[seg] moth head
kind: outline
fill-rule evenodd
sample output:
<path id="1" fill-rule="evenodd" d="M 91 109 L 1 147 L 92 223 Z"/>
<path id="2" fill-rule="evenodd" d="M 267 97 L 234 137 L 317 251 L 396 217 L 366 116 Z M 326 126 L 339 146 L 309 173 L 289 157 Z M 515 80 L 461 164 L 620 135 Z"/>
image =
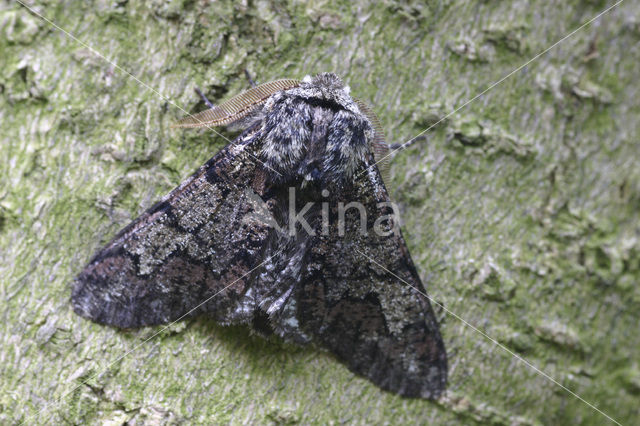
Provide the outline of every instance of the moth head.
<path id="1" fill-rule="evenodd" d="M 323 72 L 316 75 L 312 77 L 308 75 L 304 77 L 302 81 L 303 85 L 308 85 L 312 86 L 321 87 L 331 90 L 342 90 L 345 86 L 342 80 L 339 76 L 334 73 L 327 72 Z"/>
<path id="2" fill-rule="evenodd" d="M 341 78 L 336 74 L 328 72 L 324 72 L 313 76 L 308 75 L 303 78 L 296 94 L 307 99 L 313 99 L 330 102 L 338 105 L 343 108 L 357 113 L 357 108 L 354 107 L 353 101 L 350 96 L 350 90 L 349 86 L 345 85 Z"/>

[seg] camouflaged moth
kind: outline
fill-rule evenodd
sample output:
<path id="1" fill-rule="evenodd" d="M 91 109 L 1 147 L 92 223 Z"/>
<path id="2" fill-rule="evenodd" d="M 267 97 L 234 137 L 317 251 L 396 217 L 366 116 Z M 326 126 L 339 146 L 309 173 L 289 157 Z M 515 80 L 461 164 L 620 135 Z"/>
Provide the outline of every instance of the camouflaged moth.
<path id="1" fill-rule="evenodd" d="M 215 107 L 180 121 L 178 127 L 233 125 L 244 127 L 243 133 L 200 168 L 192 176 L 116 235 L 112 242 L 98 252 L 74 281 L 71 300 L 76 313 L 99 323 L 124 328 L 164 324 L 186 316 L 206 314 L 222 324 L 245 324 L 264 336 L 274 334 L 290 342 L 315 345 L 330 351 L 352 371 L 365 377 L 383 389 L 408 397 L 437 398 L 445 388 L 447 372 L 446 353 L 434 314 L 424 290 L 401 233 L 376 161 L 386 157 L 387 147 L 379 121 L 366 105 L 350 97 L 349 90 L 335 74 L 325 73 L 299 80 L 280 80 L 257 86 Z"/>

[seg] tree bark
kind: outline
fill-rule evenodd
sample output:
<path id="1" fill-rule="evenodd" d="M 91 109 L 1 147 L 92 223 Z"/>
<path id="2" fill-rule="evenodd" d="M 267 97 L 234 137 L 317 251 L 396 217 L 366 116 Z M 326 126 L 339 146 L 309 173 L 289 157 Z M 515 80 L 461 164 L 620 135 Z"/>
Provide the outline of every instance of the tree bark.
<path id="1" fill-rule="evenodd" d="M 640 334 L 638 328 L 640 301 L 640 119 L 640 4 L 627 0 L 540 56 L 536 56 L 611 5 L 613 1 L 387 1 L 383 2 L 167 1 L 124 1 L 29 1 L 35 13 L 14 1 L 4 1 L 0 10 L 0 252 L 0 289 L 2 296 L 0 419 L 2 423 L 108 423 L 112 424 L 219 423 L 389 423 L 604 424 L 610 417 L 626 425 L 640 417 Z M 214 103 L 248 88 L 244 68 L 259 82 L 331 71 L 342 76 L 355 96 L 369 103 L 381 119 L 390 142 L 402 143 L 426 130 L 426 138 L 394 156 L 388 188 L 402 208 L 403 232 L 430 296 L 446 308 L 437 308 L 449 361 L 448 393 L 437 402 L 405 399 L 380 390 L 323 352 L 264 340 L 241 327 L 223 328 L 204 318 L 179 323 L 155 337 L 161 327 L 124 332 L 97 325 L 76 316 L 69 307 L 70 283 L 98 247 L 215 153 L 234 133 L 170 129 L 181 116 L 206 108 L 193 90 L 199 86 Z"/>

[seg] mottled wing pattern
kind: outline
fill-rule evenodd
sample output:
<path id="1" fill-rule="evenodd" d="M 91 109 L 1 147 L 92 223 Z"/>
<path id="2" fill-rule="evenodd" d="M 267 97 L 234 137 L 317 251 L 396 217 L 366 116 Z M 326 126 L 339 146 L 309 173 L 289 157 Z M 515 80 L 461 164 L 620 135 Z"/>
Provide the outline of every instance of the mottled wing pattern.
<path id="1" fill-rule="evenodd" d="M 437 323 L 428 299 L 418 292 L 426 293 L 412 261 L 406 245 L 388 206 L 378 205 L 390 201 L 376 167 L 357 172 L 354 183 L 343 188 L 335 197 L 344 202 L 358 201 L 366 207 L 368 233 L 362 235 L 358 209 L 346 210 L 344 236 L 340 237 L 337 225 L 332 225 L 328 236 L 317 235 L 309 243 L 303 275 L 290 303 L 289 310 L 295 310 L 295 318 L 302 330 L 316 343 L 330 350 L 354 372 L 364 376 L 382 388 L 408 397 L 437 398 L 445 389 L 447 373 L 446 354 Z M 379 221 L 379 227 L 391 235 L 382 236 L 373 231 L 377 221 L 386 216 L 388 220 Z M 375 161 L 371 155 L 366 163 L 371 166 Z"/>
<path id="2" fill-rule="evenodd" d="M 260 148 L 260 137 L 255 135 L 259 130 L 255 127 L 246 131 L 234 142 L 222 150 L 173 191 L 124 229 L 105 247 L 97 253 L 73 284 L 72 303 L 76 313 L 100 323 L 126 328 L 166 323 L 178 318 L 209 298 L 207 303 L 191 314 L 207 312 L 223 324 L 251 321 L 253 309 L 242 304 L 251 305 L 255 301 L 247 299 L 247 292 L 258 272 L 252 270 L 271 254 L 273 230 L 258 221 L 246 222 L 254 211 L 249 195 L 264 192 L 264 170 L 257 159 Z M 223 295 L 210 298 L 228 286 Z"/>

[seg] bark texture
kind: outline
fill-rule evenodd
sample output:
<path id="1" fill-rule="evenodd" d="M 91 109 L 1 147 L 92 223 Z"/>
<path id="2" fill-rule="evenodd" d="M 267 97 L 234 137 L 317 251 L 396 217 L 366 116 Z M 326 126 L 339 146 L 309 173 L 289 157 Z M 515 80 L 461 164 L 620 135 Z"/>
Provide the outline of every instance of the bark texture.
<path id="1" fill-rule="evenodd" d="M 14 1 L 0 2 L 0 292 L 2 299 L 0 337 L 0 422 L 121 424 L 216 423 L 388 423 L 603 424 L 608 419 L 476 331 L 482 331 L 621 423 L 630 424 L 640 416 L 640 163 L 640 5 L 628 0 L 467 105 L 467 101 L 614 3 L 602 1 L 352 1 L 124 1 L 28 1 L 29 6 L 86 44 L 82 45 Z M 180 323 L 154 337 L 161 327 L 122 332 L 74 316 L 69 300 L 71 281 L 95 251 L 121 228 L 212 156 L 234 133 L 169 129 L 183 115 L 206 108 L 192 89 L 199 86 L 215 103 L 247 88 L 245 68 L 260 82 L 327 71 L 341 74 L 355 96 L 372 104 L 393 142 L 403 142 L 443 119 L 426 133 L 429 138 L 396 155 L 391 166 L 390 194 L 402 205 L 404 235 L 429 294 L 459 318 L 440 309 L 438 313 L 450 363 L 448 392 L 438 403 L 390 395 L 350 372 L 328 354 L 251 336 L 245 328 L 223 328 L 203 318 Z M 92 48 L 119 65 L 110 64 L 92 52 Z"/>

